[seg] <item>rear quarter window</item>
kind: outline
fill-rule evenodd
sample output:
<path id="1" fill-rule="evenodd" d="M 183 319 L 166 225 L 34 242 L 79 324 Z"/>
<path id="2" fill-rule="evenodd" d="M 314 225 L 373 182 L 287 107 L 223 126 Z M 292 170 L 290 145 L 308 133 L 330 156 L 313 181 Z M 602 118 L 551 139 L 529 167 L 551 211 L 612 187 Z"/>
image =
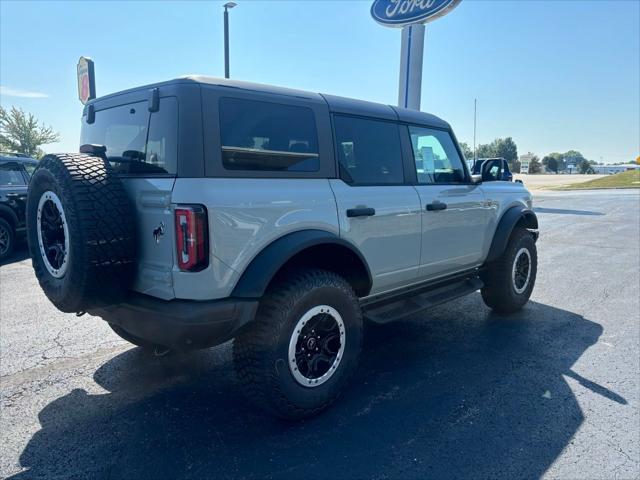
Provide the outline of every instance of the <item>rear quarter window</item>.
<path id="1" fill-rule="evenodd" d="M 311 172 L 317 172 L 320 167 L 316 125 L 313 111 L 309 108 L 275 103 L 231 98 L 220 98 L 220 130 L 222 145 L 222 158 L 224 168 L 228 170 Z"/>
<path id="2" fill-rule="evenodd" d="M 94 124 L 82 123 L 81 144 L 96 144 L 105 146 L 107 158 L 118 173 L 140 175 L 157 174 L 177 174 L 178 103 L 175 97 L 160 98 L 160 107 L 157 112 L 149 113 L 147 101 L 133 103 L 96 111 Z"/>

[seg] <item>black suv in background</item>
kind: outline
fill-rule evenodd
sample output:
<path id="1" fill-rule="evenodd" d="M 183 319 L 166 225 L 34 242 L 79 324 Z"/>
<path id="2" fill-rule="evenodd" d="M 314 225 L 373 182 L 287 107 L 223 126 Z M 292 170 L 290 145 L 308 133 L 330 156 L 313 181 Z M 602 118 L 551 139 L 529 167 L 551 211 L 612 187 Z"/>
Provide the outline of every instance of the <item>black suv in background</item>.
<path id="1" fill-rule="evenodd" d="M 0 263 L 10 256 L 15 246 L 18 235 L 23 234 L 25 229 L 25 211 L 28 185 L 30 178 L 38 163 L 35 159 L 19 154 L 0 154 Z"/>

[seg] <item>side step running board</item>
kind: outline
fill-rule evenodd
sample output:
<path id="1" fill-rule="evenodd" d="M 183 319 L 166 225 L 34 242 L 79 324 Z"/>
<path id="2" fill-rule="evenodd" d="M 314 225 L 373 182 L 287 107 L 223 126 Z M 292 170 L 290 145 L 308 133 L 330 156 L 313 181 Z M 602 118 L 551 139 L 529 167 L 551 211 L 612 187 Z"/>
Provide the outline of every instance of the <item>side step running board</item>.
<path id="1" fill-rule="evenodd" d="M 392 303 L 387 303 L 381 306 L 372 305 L 370 306 L 363 306 L 363 311 L 366 318 L 376 323 L 388 323 L 417 313 L 421 311 L 449 301 L 472 293 L 483 287 L 483 282 L 477 277 L 473 277 L 439 287 L 411 297 L 405 297 Z"/>

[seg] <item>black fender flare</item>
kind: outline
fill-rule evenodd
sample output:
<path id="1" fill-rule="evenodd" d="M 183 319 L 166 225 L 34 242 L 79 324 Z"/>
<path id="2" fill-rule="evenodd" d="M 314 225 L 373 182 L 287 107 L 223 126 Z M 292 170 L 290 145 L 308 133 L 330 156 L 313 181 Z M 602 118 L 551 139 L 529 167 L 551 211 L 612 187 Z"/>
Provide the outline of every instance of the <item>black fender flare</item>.
<path id="1" fill-rule="evenodd" d="M 485 262 L 490 262 L 499 258 L 505 250 L 510 237 L 513 230 L 517 224 L 521 223 L 526 229 L 538 230 L 538 222 L 536 214 L 532 210 L 522 206 L 513 206 L 506 211 L 501 218 L 495 231 L 489 252 Z"/>
<path id="2" fill-rule="evenodd" d="M 369 287 L 371 286 L 372 279 L 368 264 L 361 253 L 350 243 L 330 232 L 314 229 L 308 229 L 289 233 L 275 240 L 263 249 L 250 263 L 243 273 L 233 289 L 231 296 L 243 298 L 260 298 L 265 292 L 269 284 L 281 267 L 296 255 L 306 249 L 316 246 L 329 244 L 344 247 L 356 255 L 366 269 Z"/>
<path id="3" fill-rule="evenodd" d="M 5 205 L 0 205 L 0 218 L 3 218 L 10 222 L 15 229 L 18 225 L 19 221 L 18 220 L 17 214 L 9 207 Z"/>

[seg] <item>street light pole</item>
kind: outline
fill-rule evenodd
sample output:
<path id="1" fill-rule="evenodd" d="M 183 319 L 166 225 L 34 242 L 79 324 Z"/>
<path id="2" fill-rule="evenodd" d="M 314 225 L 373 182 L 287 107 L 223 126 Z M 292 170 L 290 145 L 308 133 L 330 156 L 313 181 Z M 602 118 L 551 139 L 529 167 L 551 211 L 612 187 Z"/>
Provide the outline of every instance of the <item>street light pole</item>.
<path id="1" fill-rule="evenodd" d="M 476 136 L 477 116 L 477 99 L 474 99 L 474 127 L 473 142 L 474 162 L 476 159 Z"/>
<path id="2" fill-rule="evenodd" d="M 236 6 L 237 4 L 233 2 L 229 2 L 224 5 L 224 50 L 225 72 L 225 78 L 230 78 L 229 75 L 229 31 L 228 10 Z"/>

